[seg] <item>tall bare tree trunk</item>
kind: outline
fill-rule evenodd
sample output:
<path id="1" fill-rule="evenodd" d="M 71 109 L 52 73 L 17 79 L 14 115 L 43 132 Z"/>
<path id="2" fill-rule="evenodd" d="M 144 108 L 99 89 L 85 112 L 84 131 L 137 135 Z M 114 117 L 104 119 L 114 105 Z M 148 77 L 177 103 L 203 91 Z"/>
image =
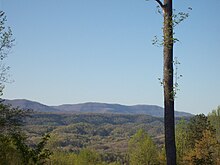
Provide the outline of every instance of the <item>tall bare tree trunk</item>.
<path id="1" fill-rule="evenodd" d="M 163 8 L 164 14 L 164 27 L 163 31 L 164 39 L 164 51 L 163 49 L 164 59 L 163 79 L 164 87 L 164 112 L 165 132 L 165 141 L 166 157 L 167 165 L 176 165 L 176 156 L 175 135 L 175 126 L 174 105 L 174 99 L 173 78 L 173 32 L 172 11 L 172 0 L 164 0 Z"/>

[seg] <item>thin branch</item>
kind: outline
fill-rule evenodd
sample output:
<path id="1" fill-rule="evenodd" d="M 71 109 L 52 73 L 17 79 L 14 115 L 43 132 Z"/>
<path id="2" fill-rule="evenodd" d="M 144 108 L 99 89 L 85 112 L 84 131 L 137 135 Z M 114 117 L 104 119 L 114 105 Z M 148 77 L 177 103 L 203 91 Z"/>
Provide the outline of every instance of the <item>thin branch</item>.
<path id="1" fill-rule="evenodd" d="M 163 10 L 164 7 L 164 4 L 159 0 L 155 0 L 160 6 Z"/>

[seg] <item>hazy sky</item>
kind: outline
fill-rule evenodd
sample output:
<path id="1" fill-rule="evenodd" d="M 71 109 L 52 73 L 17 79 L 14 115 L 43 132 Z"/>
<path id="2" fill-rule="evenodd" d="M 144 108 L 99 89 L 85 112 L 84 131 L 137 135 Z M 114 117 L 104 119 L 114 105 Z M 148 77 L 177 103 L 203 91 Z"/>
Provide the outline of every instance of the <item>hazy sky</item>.
<path id="1" fill-rule="evenodd" d="M 66 103 L 99 102 L 116 103 L 129 105 L 136 104 L 151 104 L 163 106 L 163 90 L 158 79 L 162 77 L 162 47 L 156 47 L 152 45 L 153 36 L 162 34 L 162 17 L 158 14 L 154 0 L 147 1 L 143 0 L 0 0 L 0 9 L 5 11 L 8 19 L 7 23 L 12 29 L 16 42 L 6 62 L 11 68 L 10 72 L 15 83 L 5 85 L 4 97 L 9 99 L 20 98 L 28 99 L 51 105 L 56 105 Z M 179 11 L 188 11 L 187 7 L 193 7 L 189 18 L 176 28 L 176 35 L 181 42 L 175 45 L 174 53 L 181 63 L 178 72 L 184 76 L 179 80 L 180 88 L 176 101 L 176 110 L 194 113 L 208 113 L 220 104 L 220 78 L 219 74 L 220 58 L 220 11 L 220 0 L 184 0 L 174 1 L 174 7 Z"/>

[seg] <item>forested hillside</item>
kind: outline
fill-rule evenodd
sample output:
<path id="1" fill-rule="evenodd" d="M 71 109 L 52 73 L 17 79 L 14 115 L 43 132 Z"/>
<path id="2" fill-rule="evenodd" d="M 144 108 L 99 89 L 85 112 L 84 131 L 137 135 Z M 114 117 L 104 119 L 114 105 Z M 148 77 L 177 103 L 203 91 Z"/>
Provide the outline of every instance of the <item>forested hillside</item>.
<path id="1" fill-rule="evenodd" d="M 84 114 L 68 114 L 37 113 L 30 116 L 32 117 L 26 119 L 26 123 L 23 129 L 27 132 L 29 139 L 30 143 L 35 143 L 40 137 L 46 133 L 50 133 L 51 139 L 49 144 L 51 149 L 58 148 L 63 151 L 77 151 L 83 148 L 88 147 L 100 151 L 108 152 L 112 153 L 116 152 L 120 152 L 122 153 L 127 150 L 127 144 L 130 137 L 135 134 L 137 130 L 142 129 L 146 131 L 155 141 L 160 146 L 163 142 L 163 119 L 146 115 L 130 115 L 108 114 L 96 114 L 92 113 Z"/>
<path id="2" fill-rule="evenodd" d="M 164 137 L 163 118 L 154 117 L 147 115 L 98 114 L 93 113 L 75 114 L 45 113 L 39 113 L 21 110 L 0 104 L 0 108 L 2 116 L 0 116 L 1 121 L 0 126 L 2 131 L 0 135 L 1 141 L 0 146 L 1 162 L 12 162 L 18 164 L 37 164 L 71 164 L 82 165 L 86 164 L 97 165 L 104 165 L 111 164 L 111 165 L 134 164 L 131 162 L 153 162 L 153 164 L 164 164 L 165 160 L 164 149 Z M 217 111 L 213 111 L 208 117 L 202 114 L 194 116 L 190 118 L 176 118 L 176 133 L 178 164 L 188 164 L 194 162 L 201 162 L 205 165 L 210 162 L 213 164 L 219 163 L 219 131 L 216 131 L 219 126 L 219 107 Z"/>

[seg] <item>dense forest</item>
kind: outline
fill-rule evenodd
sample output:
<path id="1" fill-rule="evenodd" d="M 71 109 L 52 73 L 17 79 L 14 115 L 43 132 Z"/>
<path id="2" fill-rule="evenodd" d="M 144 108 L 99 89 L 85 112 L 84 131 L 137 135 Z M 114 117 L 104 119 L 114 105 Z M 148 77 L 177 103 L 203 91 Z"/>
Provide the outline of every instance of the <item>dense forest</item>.
<path id="1" fill-rule="evenodd" d="M 90 114 L 92 113 L 78 114 L 38 113 L 27 110 L 23 110 L 6 105 L 1 104 L 0 109 L 1 113 L 0 120 L 0 127 L 1 131 L 0 136 L 0 164 L 74 164 L 78 165 L 89 164 L 93 165 L 102 164 L 129 164 L 133 165 L 138 164 L 165 164 L 164 135 L 163 118 L 154 117 L 146 115 L 131 115 L 109 114 Z M 202 114 L 196 115 L 190 118 L 176 118 L 176 139 L 178 164 L 219 164 L 220 150 L 219 142 L 220 142 L 219 124 L 220 120 L 220 107 L 219 107 L 207 116 Z"/>
<path id="2" fill-rule="evenodd" d="M 137 130 L 141 129 L 146 130 L 148 134 L 152 136 L 158 144 L 163 144 L 163 119 L 145 115 L 127 115 L 105 114 L 47 114 L 39 113 L 33 115 L 26 120 L 26 125 L 22 128 L 27 132 L 30 142 L 34 142 L 38 139 L 45 133 L 50 133 L 51 137 L 50 144 L 51 148 L 59 148 L 59 150 L 66 151 L 77 152 L 79 149 L 87 147 L 94 149 L 100 152 L 114 153 L 118 152 L 122 153 L 126 151 L 127 147 L 127 143 L 130 137 L 135 134 Z"/>

